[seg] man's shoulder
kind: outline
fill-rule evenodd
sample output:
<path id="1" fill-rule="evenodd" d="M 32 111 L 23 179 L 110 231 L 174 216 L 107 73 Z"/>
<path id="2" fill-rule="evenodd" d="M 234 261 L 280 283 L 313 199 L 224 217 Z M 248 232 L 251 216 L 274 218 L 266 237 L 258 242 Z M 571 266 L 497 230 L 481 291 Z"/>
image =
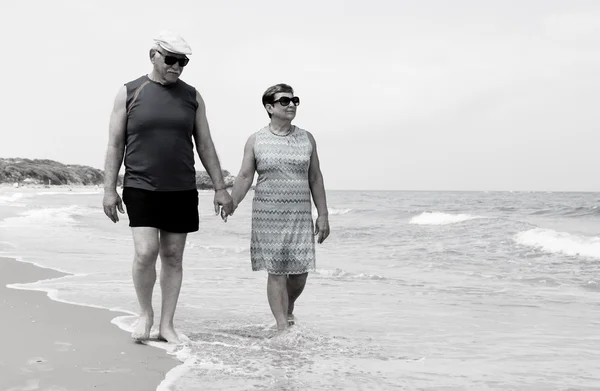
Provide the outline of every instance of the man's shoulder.
<path id="1" fill-rule="evenodd" d="M 192 92 L 194 95 L 195 96 L 197 90 L 196 89 L 193 85 L 189 84 L 184 81 L 180 79 L 179 78 L 178 83 L 180 87 L 185 89 L 188 91 Z"/>
<path id="2" fill-rule="evenodd" d="M 197 110 L 199 103 L 197 97 L 197 91 L 195 87 L 187 83 L 180 79 L 179 79 L 177 83 L 177 87 L 182 91 L 186 91 L 183 95 L 188 97 L 189 100 L 193 102 L 193 104 Z"/>
<path id="3" fill-rule="evenodd" d="M 147 79 L 148 78 L 144 75 L 141 76 L 133 80 L 131 80 L 123 84 L 127 87 L 128 91 L 129 90 L 137 88 L 139 86 L 144 83 Z"/>

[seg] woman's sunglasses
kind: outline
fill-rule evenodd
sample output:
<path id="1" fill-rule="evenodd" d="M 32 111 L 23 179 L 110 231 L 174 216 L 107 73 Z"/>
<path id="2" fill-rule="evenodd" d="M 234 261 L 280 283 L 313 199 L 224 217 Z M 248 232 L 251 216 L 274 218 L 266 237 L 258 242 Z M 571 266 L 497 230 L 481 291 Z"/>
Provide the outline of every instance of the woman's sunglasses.
<path id="1" fill-rule="evenodd" d="M 273 103 L 274 104 L 278 102 L 283 106 L 286 107 L 290 105 L 290 103 L 294 103 L 295 106 L 298 106 L 300 102 L 300 101 L 299 97 L 296 96 L 291 98 L 289 97 L 282 97 L 277 100 L 274 100 Z"/>
<path id="2" fill-rule="evenodd" d="M 162 56 L 164 59 L 165 64 L 171 66 L 175 64 L 176 63 L 178 63 L 180 67 L 184 67 L 188 64 L 189 60 L 190 59 L 186 57 L 182 58 L 174 57 L 176 56 L 166 55 L 159 51 L 159 52 Z"/>

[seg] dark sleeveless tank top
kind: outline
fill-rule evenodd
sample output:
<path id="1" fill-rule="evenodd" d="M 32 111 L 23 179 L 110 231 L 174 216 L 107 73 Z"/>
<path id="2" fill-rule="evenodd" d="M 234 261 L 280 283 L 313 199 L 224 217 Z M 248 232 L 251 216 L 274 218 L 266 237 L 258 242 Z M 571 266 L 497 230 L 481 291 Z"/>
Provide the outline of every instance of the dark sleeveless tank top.
<path id="1" fill-rule="evenodd" d="M 176 191 L 196 189 L 196 178 L 193 142 L 197 104 L 195 88 L 179 80 L 171 85 L 165 85 L 152 81 L 146 75 L 125 84 L 127 91 L 127 118 L 124 165 L 125 165 L 124 186 L 156 191 Z"/>

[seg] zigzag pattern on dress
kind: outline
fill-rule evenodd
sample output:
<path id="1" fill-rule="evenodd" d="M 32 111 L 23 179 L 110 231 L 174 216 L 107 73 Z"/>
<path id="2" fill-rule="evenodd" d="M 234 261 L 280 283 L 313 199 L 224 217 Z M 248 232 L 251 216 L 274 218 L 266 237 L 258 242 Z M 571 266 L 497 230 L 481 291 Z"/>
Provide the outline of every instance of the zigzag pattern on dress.
<path id="1" fill-rule="evenodd" d="M 311 193 L 308 176 L 313 148 L 306 131 L 296 127 L 286 136 L 277 136 L 266 127 L 256 133 L 254 149 L 255 160 L 258 177 L 252 207 L 252 220 L 251 253 L 252 270 L 266 270 L 272 274 L 299 274 L 315 270 L 315 254 L 314 223 L 312 217 Z"/>

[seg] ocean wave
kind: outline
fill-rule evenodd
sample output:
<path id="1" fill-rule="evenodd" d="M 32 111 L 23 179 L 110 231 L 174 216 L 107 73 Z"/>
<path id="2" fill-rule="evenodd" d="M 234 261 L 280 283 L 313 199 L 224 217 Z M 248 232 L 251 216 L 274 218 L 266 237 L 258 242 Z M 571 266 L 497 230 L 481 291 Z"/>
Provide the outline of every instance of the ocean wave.
<path id="1" fill-rule="evenodd" d="M 577 217 L 586 217 L 590 216 L 592 217 L 600 215 L 600 208 L 595 205 L 593 206 L 584 206 L 574 207 L 566 206 L 554 208 L 550 208 L 537 210 L 530 213 L 531 215 L 538 216 L 544 216 Z"/>
<path id="2" fill-rule="evenodd" d="M 236 254 L 240 254 L 250 250 L 247 246 L 209 245 L 196 244 L 190 241 L 186 241 L 186 247 L 189 251 L 195 249 L 201 251 L 206 251 L 212 253 L 217 253 L 222 254 L 231 252 Z"/>
<path id="3" fill-rule="evenodd" d="M 8 228 L 39 227 L 52 227 L 69 225 L 73 225 L 78 222 L 75 218 L 99 212 L 92 208 L 84 207 L 77 205 L 72 205 L 67 207 L 53 208 L 34 209 L 23 212 L 16 217 L 10 217 L 0 221 L 0 227 Z"/>
<path id="4" fill-rule="evenodd" d="M 549 229 L 536 228 L 521 232 L 515 235 L 514 239 L 516 243 L 530 247 L 536 248 L 548 253 L 561 254 L 572 256 L 580 256 L 600 259 L 600 237 L 594 237 L 579 236 L 564 232 L 559 232 Z"/>
<path id="5" fill-rule="evenodd" d="M 323 269 L 318 269 L 315 271 L 315 275 L 323 277 L 339 279 L 348 280 L 348 279 L 359 280 L 386 280 L 386 278 L 378 275 L 373 275 L 362 273 L 355 273 L 347 272 L 341 269 L 337 268 L 333 270 Z"/>
<path id="6" fill-rule="evenodd" d="M 425 225 L 444 225 L 457 223 L 479 218 L 482 216 L 478 216 L 467 214 L 451 214 L 439 212 L 424 212 L 419 215 L 414 217 L 410 220 L 410 224 Z"/>
<path id="7" fill-rule="evenodd" d="M 6 195 L 0 195 L 0 205 L 5 204 L 18 206 L 22 205 L 24 205 L 18 201 L 20 201 L 24 198 L 30 197 L 30 195 L 29 194 L 19 193 L 12 193 L 14 194 Z"/>
<path id="8" fill-rule="evenodd" d="M 34 193 L 37 195 L 91 195 L 102 194 L 104 190 L 96 190 L 94 191 L 45 191 Z"/>
<path id="9" fill-rule="evenodd" d="M 349 208 L 328 208 L 328 211 L 329 215 L 344 215 L 349 213 L 353 211 L 353 209 Z M 317 217 L 318 213 L 315 207 L 312 212 L 315 217 L 316 215 Z"/>

